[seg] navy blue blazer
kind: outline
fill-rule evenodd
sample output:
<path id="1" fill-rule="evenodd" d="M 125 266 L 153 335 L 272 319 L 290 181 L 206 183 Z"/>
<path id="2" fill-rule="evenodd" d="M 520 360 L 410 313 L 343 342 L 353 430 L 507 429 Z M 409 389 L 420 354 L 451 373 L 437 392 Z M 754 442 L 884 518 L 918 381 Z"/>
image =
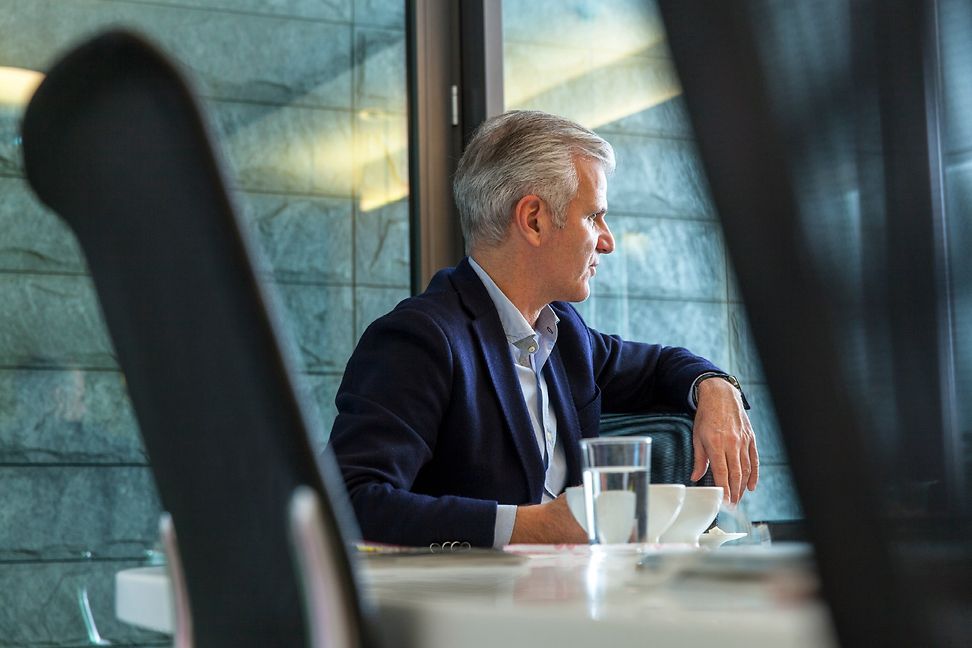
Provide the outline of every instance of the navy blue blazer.
<path id="1" fill-rule="evenodd" d="M 544 476 L 542 460 L 502 325 L 492 300 L 466 258 L 455 268 L 438 271 L 423 294 L 407 299 L 366 329 L 349 362 L 336 399 L 338 414 L 328 441 L 339 465 L 365 540 L 426 547 L 431 542 L 467 541 L 476 546 L 492 546 L 497 504 L 540 503 Z M 589 329 L 571 304 L 557 302 L 550 304 L 560 319 L 556 346 L 543 370 L 566 452 L 568 484 L 581 482 L 579 438 L 597 436 L 601 412 L 633 412 L 658 409 L 685 410 L 692 382 L 699 374 L 720 369 L 681 348 L 630 342 Z"/>

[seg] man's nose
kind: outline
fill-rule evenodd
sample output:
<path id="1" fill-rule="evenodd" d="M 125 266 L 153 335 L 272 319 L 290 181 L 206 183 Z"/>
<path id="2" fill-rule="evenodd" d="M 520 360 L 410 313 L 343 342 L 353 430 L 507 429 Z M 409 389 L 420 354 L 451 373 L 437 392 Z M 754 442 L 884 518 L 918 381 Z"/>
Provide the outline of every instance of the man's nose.
<path id="1" fill-rule="evenodd" d="M 614 251 L 615 247 L 615 241 L 612 232 L 605 221 L 599 229 L 597 245 L 597 251 L 602 254 L 608 254 Z"/>

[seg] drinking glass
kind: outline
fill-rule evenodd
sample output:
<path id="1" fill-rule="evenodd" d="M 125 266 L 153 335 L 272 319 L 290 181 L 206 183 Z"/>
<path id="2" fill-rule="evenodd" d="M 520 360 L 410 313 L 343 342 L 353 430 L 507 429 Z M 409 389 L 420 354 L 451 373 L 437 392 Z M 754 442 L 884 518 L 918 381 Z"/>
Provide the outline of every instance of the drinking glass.
<path id="1" fill-rule="evenodd" d="M 628 436 L 586 439 L 581 439 L 584 492 L 588 524 L 588 536 L 591 544 L 610 545 L 628 543 L 648 543 L 648 525 L 651 437 Z"/>

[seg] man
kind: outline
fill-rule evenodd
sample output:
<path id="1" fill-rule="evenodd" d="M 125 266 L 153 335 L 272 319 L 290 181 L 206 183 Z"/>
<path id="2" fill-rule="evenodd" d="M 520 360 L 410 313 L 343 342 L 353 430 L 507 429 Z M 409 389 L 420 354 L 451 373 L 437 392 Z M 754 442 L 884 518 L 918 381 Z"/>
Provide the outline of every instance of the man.
<path id="1" fill-rule="evenodd" d="M 695 481 L 711 466 L 717 484 L 725 487 L 732 502 L 757 485 L 758 463 L 755 441 L 738 386 L 712 364 L 679 348 L 629 342 L 589 329 L 569 302 L 586 300 L 601 255 L 613 252 L 615 242 L 606 222 L 606 176 L 614 170 L 614 150 L 602 138 L 570 121 L 540 112 L 510 112 L 483 123 L 460 161 L 453 186 L 469 255 L 457 267 L 439 271 L 423 294 L 404 301 L 367 329 L 349 362 L 336 401 L 339 413 L 329 438 L 366 540 L 412 545 L 452 541 L 498 547 L 508 543 L 586 542 L 586 536 L 567 509 L 563 489 L 580 481 L 579 438 L 597 436 L 601 411 L 634 412 L 662 408 L 697 409 L 694 427 Z"/>

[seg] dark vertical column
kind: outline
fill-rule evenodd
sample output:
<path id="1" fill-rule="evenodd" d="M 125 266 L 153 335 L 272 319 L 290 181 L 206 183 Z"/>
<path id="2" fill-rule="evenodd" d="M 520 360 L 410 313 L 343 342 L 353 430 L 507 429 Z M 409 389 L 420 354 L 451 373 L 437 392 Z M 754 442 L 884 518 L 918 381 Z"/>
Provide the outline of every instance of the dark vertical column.
<path id="1" fill-rule="evenodd" d="M 768 17 L 751 15 L 743 3 L 660 0 L 659 4 L 708 177 L 773 397 L 797 487 L 807 516 L 807 528 L 816 548 L 823 590 L 829 604 L 842 645 L 914 646 L 928 636 L 921 626 L 920 603 L 894 570 L 885 521 L 878 515 L 882 483 L 874 478 L 870 436 L 857 418 L 857 403 L 841 375 L 839 315 L 832 293 L 813 265 L 813 247 L 800 216 L 800 207 L 790 171 L 803 161 L 780 134 L 757 45 L 755 26 Z"/>
<path id="2" fill-rule="evenodd" d="M 882 1 L 879 10 L 873 11 L 876 72 L 883 152 L 887 256 L 892 262 L 887 265 L 887 314 L 894 353 L 894 378 L 897 404 L 898 475 L 908 492 L 899 496 L 913 501 L 924 483 L 940 481 L 945 473 L 941 367 L 949 359 L 942 357 L 939 335 L 939 310 L 944 273 L 938 265 L 942 249 L 938 231 L 939 204 L 941 193 L 939 149 L 934 85 L 934 70 L 930 76 L 925 69 L 929 53 L 934 54 L 935 44 L 927 39 L 926 3 L 907 0 Z M 938 490 L 939 500 L 928 504 L 943 506 L 944 490 Z"/>
<path id="3" fill-rule="evenodd" d="M 463 255 L 463 244 L 451 189 L 451 180 L 462 149 L 462 143 L 457 101 L 453 88 L 458 89 L 461 70 L 458 3 L 435 0 L 407 0 L 407 14 L 408 98 L 409 112 L 410 254 L 411 289 L 413 294 L 421 292 L 437 269 L 455 264 Z"/>
<path id="4" fill-rule="evenodd" d="M 502 44 L 501 0 L 465 0 L 459 4 L 461 52 L 461 108 L 460 113 L 463 135 L 463 144 L 467 143 L 474 130 L 488 117 L 503 111 Z"/>
<path id="5" fill-rule="evenodd" d="M 406 0 L 409 104 L 411 275 L 412 293 L 421 292 L 436 269 L 455 264 L 464 255 L 464 244 L 451 191 L 452 178 L 466 141 L 483 120 L 502 111 L 502 43 L 501 0 L 464 0 L 460 2 L 444 2 L 440 0 Z"/>

